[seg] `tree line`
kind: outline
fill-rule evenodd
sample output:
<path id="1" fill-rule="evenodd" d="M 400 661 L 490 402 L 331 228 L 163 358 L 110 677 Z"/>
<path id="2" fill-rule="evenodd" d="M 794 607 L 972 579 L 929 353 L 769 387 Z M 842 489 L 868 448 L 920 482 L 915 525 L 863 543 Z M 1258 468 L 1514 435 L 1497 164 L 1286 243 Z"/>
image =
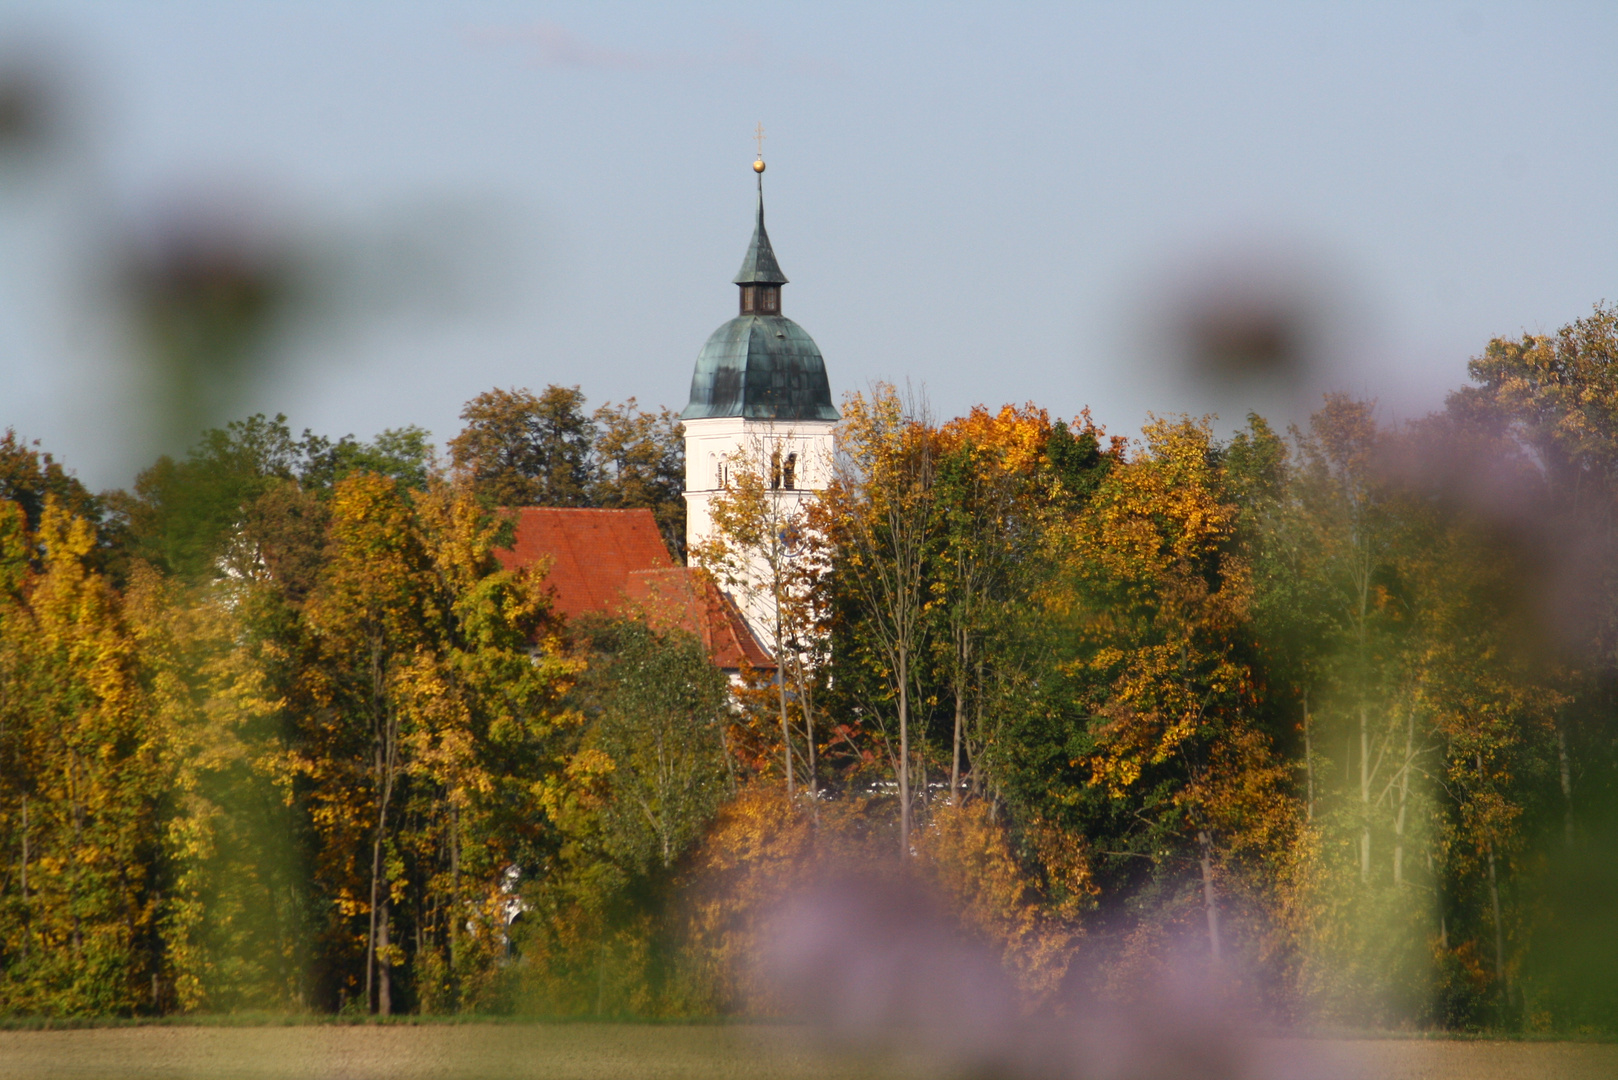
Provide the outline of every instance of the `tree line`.
<path id="1" fill-rule="evenodd" d="M 1618 310 L 1603 306 L 1555 334 L 1491 341 L 1442 411 L 1403 424 L 1380 421 L 1374 403 L 1330 394 L 1306 425 L 1280 433 L 1258 415 L 1223 440 L 1207 418 L 1153 417 L 1134 442 L 1028 404 L 939 421 L 888 386 L 846 399 L 830 489 L 799 512 L 774 495 L 765 454 L 739 455 L 713 508 L 718 534 L 690 555 L 722 584 L 764 595 L 779 678 L 753 672 L 729 688 L 692 637 L 617 619 L 559 620 L 548 610 L 542 568 L 502 571 L 491 553 L 510 537 L 500 506 L 649 506 L 680 554 L 683 468 L 677 419 L 624 404 L 587 413 L 579 390 L 493 391 L 469 402 L 445 463 L 416 428 L 333 442 L 258 416 L 207 434 L 185 460 L 157 462 L 129 492 L 92 496 L 45 453 L 8 434 L 0 458 L 0 1006 L 11 1012 L 99 1014 L 260 1008 L 389 1012 L 524 1009 L 563 1015 L 685 1015 L 771 1011 L 771 989 L 751 966 L 772 905 L 839 859 L 926 878 L 1035 1004 L 1078 992 L 1119 993 L 1190 957 L 1284 1020 L 1445 1028 L 1609 1031 L 1618 1019 L 1617 946 L 1600 904 L 1614 893 L 1618 592 L 1611 536 L 1618 485 Z"/>

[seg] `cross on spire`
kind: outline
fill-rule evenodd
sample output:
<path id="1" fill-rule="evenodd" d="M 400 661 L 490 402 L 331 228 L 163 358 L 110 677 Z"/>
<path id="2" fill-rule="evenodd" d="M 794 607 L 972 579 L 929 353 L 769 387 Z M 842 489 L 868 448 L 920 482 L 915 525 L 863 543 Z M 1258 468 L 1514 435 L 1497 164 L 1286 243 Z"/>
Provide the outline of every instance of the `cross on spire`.
<path id="1" fill-rule="evenodd" d="M 761 120 L 756 126 L 754 137 L 756 141 L 758 150 L 758 158 L 762 160 L 762 146 L 765 139 L 766 138 Z"/>

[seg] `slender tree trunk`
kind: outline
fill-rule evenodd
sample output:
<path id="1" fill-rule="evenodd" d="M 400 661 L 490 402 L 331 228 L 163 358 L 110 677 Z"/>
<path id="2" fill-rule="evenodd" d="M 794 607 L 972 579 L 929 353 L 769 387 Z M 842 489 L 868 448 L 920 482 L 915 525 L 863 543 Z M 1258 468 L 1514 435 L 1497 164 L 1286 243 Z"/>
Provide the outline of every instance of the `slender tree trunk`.
<path id="1" fill-rule="evenodd" d="M 373 1005 L 371 994 L 378 953 L 378 935 L 382 938 L 381 944 L 385 949 L 387 932 L 386 917 L 387 898 L 380 892 L 383 882 L 383 849 L 386 832 L 386 822 L 396 766 L 396 749 L 397 733 L 393 728 L 394 721 L 390 718 L 384 722 L 383 746 L 378 748 L 382 790 L 373 845 L 370 915 L 370 934 L 368 940 L 367 965 L 367 1008 Z M 379 922 L 379 903 L 382 910 Z M 376 1006 L 380 1009 L 380 998 Z"/>
<path id="2" fill-rule="evenodd" d="M 1312 822 L 1315 803 L 1315 784 L 1312 745 L 1312 731 L 1311 718 L 1308 705 L 1308 692 L 1306 688 L 1303 695 L 1303 725 L 1307 799 L 1306 804 L 1306 822 Z"/>
<path id="3" fill-rule="evenodd" d="M 817 751 L 814 733 L 812 696 L 802 654 L 794 652 L 791 658 L 791 670 L 806 734 L 806 754 L 808 790 L 812 800 L 818 799 Z"/>
<path id="4" fill-rule="evenodd" d="M 905 644 L 901 643 L 898 649 L 899 667 L 898 677 L 899 699 L 900 754 L 898 774 L 900 806 L 900 860 L 909 858 L 910 848 L 911 813 L 909 773 L 908 691 L 908 652 Z"/>
<path id="5" fill-rule="evenodd" d="M 382 851 L 386 817 L 387 791 L 386 767 L 387 751 L 387 720 L 383 698 L 383 675 L 382 642 L 373 629 L 370 642 L 371 716 L 373 728 L 373 773 L 378 791 L 377 818 L 373 844 L 368 920 L 365 991 L 365 1010 L 370 1011 L 377 1007 L 374 993 L 377 946 L 379 886 L 382 869 Z"/>
<path id="6" fill-rule="evenodd" d="M 420 958 L 427 955 L 428 941 L 426 928 L 429 924 L 429 913 L 422 898 L 418 897 L 415 909 L 414 927 L 415 945 L 415 957 Z M 419 1016 L 425 1014 L 427 1002 L 425 996 L 418 993 L 417 1012 Z"/>
<path id="7" fill-rule="evenodd" d="M 382 905 L 379 929 L 378 992 L 377 1010 L 379 1015 L 392 1015 L 391 988 L 390 935 L 389 931 L 390 917 L 390 905 L 385 899 Z"/>
<path id="8" fill-rule="evenodd" d="M 959 785 L 962 748 L 962 739 L 964 716 L 964 704 L 959 690 L 955 699 L 953 750 L 950 784 L 950 800 L 953 805 L 959 805 L 961 800 Z"/>
<path id="9" fill-rule="evenodd" d="M 594 1016 L 600 1018 L 603 1014 L 604 1006 L 607 944 L 604 932 L 598 949 L 597 980 Z"/>
<path id="10" fill-rule="evenodd" d="M 1495 855 L 1491 844 L 1488 850 L 1489 885 L 1495 943 L 1495 964 L 1497 980 L 1502 988 L 1502 994 L 1509 1000 L 1509 988 L 1506 983 L 1504 960 L 1503 927 L 1498 885 Z"/>
<path id="11" fill-rule="evenodd" d="M 924 809 L 930 807 L 930 791 L 927 765 L 925 735 L 925 730 L 917 741 L 917 751 L 914 762 L 915 766 L 912 787 L 915 797 L 915 801 Z"/>
<path id="12" fill-rule="evenodd" d="M 778 587 L 775 592 L 775 630 L 778 695 L 780 722 L 783 735 L 784 758 L 787 792 L 789 801 L 795 799 L 795 784 L 787 701 L 785 646 L 782 640 L 782 630 L 780 614 L 780 595 Z"/>
<path id="13" fill-rule="evenodd" d="M 71 806 L 74 824 L 73 850 L 74 854 L 73 862 L 75 869 L 71 878 L 70 895 L 75 912 L 73 918 L 71 938 L 73 957 L 77 960 L 82 954 L 82 931 L 81 918 L 76 912 L 83 863 L 81 859 L 84 810 L 78 799 L 81 766 L 78 755 L 74 753 L 70 760 L 70 770 L 73 781 L 71 793 Z"/>
<path id="14" fill-rule="evenodd" d="M 1556 730 L 1560 785 L 1564 802 L 1564 843 L 1571 849 L 1574 845 L 1575 833 L 1570 761 L 1565 733 L 1562 723 L 1558 722 Z"/>
<path id="15" fill-rule="evenodd" d="M 1426 852 L 1426 864 L 1429 876 L 1435 883 L 1435 899 L 1440 918 L 1440 950 L 1447 952 L 1449 948 L 1449 941 L 1447 929 L 1447 915 L 1444 909 L 1446 899 L 1442 889 L 1442 884 L 1438 879 L 1432 855 L 1430 845 Z"/>
<path id="16" fill-rule="evenodd" d="M 1213 877 L 1211 854 L 1211 838 L 1206 830 L 1200 830 L 1198 836 L 1201 852 L 1201 870 L 1207 926 L 1211 956 L 1216 965 L 1222 961 L 1222 954 L 1217 897 Z"/>
<path id="17" fill-rule="evenodd" d="M 461 923 L 459 903 L 459 891 L 461 836 L 458 805 L 451 801 L 451 832 L 450 836 L 451 882 L 450 911 L 448 921 L 448 937 L 450 980 L 458 1004 L 458 982 Z"/>
<path id="18" fill-rule="evenodd" d="M 817 755 L 813 731 L 812 712 L 808 695 L 802 679 L 800 679 L 800 701 L 806 728 L 809 792 L 812 799 L 818 799 Z"/>
<path id="19" fill-rule="evenodd" d="M 720 746 L 727 770 L 727 790 L 733 797 L 737 792 L 738 788 L 736 778 L 733 756 L 729 747 L 728 726 L 722 716 L 718 722 Z"/>
<path id="20" fill-rule="evenodd" d="M 29 839 L 28 800 L 25 793 L 21 798 L 21 895 L 23 920 L 22 955 L 28 957 L 31 934 L 29 916 L 30 912 L 28 874 L 30 854 Z"/>
<path id="21" fill-rule="evenodd" d="M 973 715 L 973 728 L 975 736 L 966 749 L 968 759 L 967 763 L 970 779 L 970 792 L 976 797 L 981 797 L 983 793 L 983 783 L 980 775 L 979 760 L 985 752 L 987 738 L 984 728 L 983 688 L 984 684 L 984 662 L 980 653 L 976 661 L 976 684 L 979 690 L 974 702 Z"/>
<path id="22" fill-rule="evenodd" d="M 1366 636 L 1371 574 L 1371 556 L 1368 546 L 1360 546 L 1359 561 L 1356 565 L 1356 582 L 1358 597 L 1358 615 L 1356 623 L 1357 662 L 1360 698 L 1358 708 L 1360 751 L 1360 797 L 1361 805 L 1360 872 L 1362 882 L 1369 882 L 1371 862 L 1370 740 L 1368 710 L 1365 699 L 1368 681 Z M 1366 538 L 1362 535 L 1357 538 L 1357 545 L 1366 545 Z M 1358 534 L 1360 522 L 1354 528 Z M 1358 513 L 1356 497 L 1356 518 Z"/>
<path id="23" fill-rule="evenodd" d="M 1404 834 L 1407 817 L 1409 780 L 1414 753 L 1414 711 L 1412 708 L 1407 723 L 1407 737 L 1404 762 L 1401 770 L 1398 807 L 1395 824 L 1395 838 L 1393 858 L 1393 874 L 1396 887 L 1403 887 Z"/>
<path id="24" fill-rule="evenodd" d="M 381 872 L 382 833 L 380 824 L 373 840 L 373 853 L 370 894 L 369 929 L 367 940 L 366 971 L 366 1009 L 375 1008 L 374 993 L 374 981 L 377 950 L 379 885 Z"/>
<path id="25" fill-rule="evenodd" d="M 1360 844 L 1360 870 L 1362 881 L 1369 881 L 1371 858 L 1371 830 L 1370 777 L 1368 711 L 1366 707 L 1362 702 L 1359 708 L 1360 760 L 1361 831 Z"/>

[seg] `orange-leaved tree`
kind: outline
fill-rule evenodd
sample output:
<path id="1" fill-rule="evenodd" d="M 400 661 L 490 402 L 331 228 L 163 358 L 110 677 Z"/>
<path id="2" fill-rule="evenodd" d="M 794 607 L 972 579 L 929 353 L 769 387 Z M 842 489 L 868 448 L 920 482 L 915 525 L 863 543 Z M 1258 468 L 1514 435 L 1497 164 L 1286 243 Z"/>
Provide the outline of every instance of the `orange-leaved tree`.
<path id="1" fill-rule="evenodd" d="M 1097 794 L 1128 808 L 1126 834 L 1117 841 L 1171 874 L 1188 846 L 1195 855 L 1210 953 L 1217 961 L 1225 947 L 1221 900 L 1221 871 L 1239 858 L 1272 859 L 1284 851 L 1293 818 L 1284 772 L 1254 717 L 1255 688 L 1246 648 L 1250 570 L 1233 545 L 1237 508 L 1227 500 L 1208 420 L 1181 419 L 1148 422 L 1141 452 L 1103 478 L 1087 508 L 1050 536 L 1065 567 L 1067 586 L 1049 593 L 1052 614 L 1070 628 L 1069 660 L 1064 664 L 1088 730 L 1074 744 L 1073 765 Z"/>

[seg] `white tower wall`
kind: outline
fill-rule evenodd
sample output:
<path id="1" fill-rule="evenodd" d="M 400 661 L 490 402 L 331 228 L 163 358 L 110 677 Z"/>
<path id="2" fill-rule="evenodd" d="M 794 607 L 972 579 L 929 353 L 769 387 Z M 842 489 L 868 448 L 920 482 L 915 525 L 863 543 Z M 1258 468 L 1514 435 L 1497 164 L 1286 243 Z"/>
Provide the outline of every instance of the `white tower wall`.
<path id="1" fill-rule="evenodd" d="M 835 422 L 814 420 L 778 421 L 723 417 L 684 420 L 686 458 L 687 552 L 714 535 L 710 503 L 725 488 L 725 472 L 741 460 L 748 460 L 767 477 L 771 474 L 773 454 L 778 450 L 783 461 L 796 454 L 794 487 L 773 489 L 783 515 L 790 515 L 827 488 L 832 477 Z M 760 588 L 770 577 L 761 559 L 750 576 L 757 585 L 741 589 L 732 596 L 760 643 L 775 652 L 773 616 L 767 591 Z"/>

